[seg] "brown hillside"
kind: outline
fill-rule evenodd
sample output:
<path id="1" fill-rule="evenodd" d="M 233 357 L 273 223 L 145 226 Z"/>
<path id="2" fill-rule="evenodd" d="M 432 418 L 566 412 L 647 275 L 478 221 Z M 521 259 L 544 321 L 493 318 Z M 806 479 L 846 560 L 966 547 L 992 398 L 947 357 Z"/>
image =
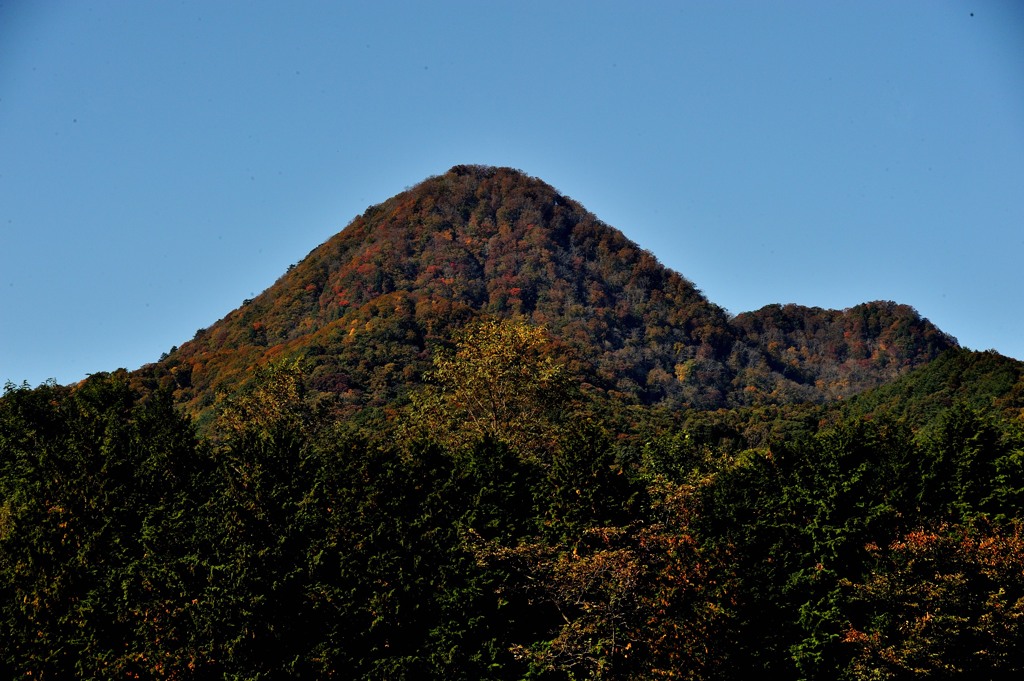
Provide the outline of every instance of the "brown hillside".
<path id="1" fill-rule="evenodd" d="M 256 365 L 282 356 L 305 356 L 310 369 L 310 387 L 348 405 L 382 404 L 396 397 L 428 367 L 433 347 L 449 338 L 451 330 L 478 315 L 519 318 L 547 329 L 577 360 L 577 370 L 599 390 L 629 401 L 706 408 L 765 402 L 823 401 L 879 384 L 956 344 L 908 307 L 876 302 L 841 312 L 778 305 L 731 319 L 681 275 L 662 266 L 655 257 L 542 181 L 509 168 L 457 166 L 369 209 L 287 272 L 277 282 L 142 373 L 175 385 L 179 399 L 197 413 L 212 404 L 218 391 L 229 392 L 244 383 Z"/>

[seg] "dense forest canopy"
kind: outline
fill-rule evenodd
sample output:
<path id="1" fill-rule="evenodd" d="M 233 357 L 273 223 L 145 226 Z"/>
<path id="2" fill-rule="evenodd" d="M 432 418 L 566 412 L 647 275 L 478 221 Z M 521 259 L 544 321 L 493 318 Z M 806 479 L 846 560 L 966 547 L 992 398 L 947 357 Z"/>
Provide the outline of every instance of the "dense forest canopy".
<path id="1" fill-rule="evenodd" d="M 459 166 L 369 210 L 261 294 L 142 371 L 97 373 L 77 385 L 7 386 L 0 401 L 0 667 L 7 678 L 672 679 L 1018 679 L 1024 669 L 1024 364 L 992 353 L 966 351 L 907 306 L 878 301 L 839 311 L 780 304 L 731 317 L 675 272 L 542 182 L 510 169 Z"/>
<path id="2" fill-rule="evenodd" d="M 203 432 L 175 407 L 171 389 L 139 390 L 128 373 L 97 374 L 76 386 L 8 387 L 0 403 L 0 634 L 6 642 L 0 664 L 11 678 L 261 678 L 726 679 L 764 675 L 803 679 L 1018 678 L 1024 616 L 1024 432 L 1018 388 L 980 408 L 957 400 L 937 410 L 923 395 L 925 424 L 882 411 L 843 415 L 843 405 L 678 413 L 622 403 L 587 389 L 541 329 L 516 321 L 471 322 L 436 359 L 425 384 L 404 404 L 343 419 L 306 389 L 308 366 L 285 360 L 261 368 L 248 388 L 221 401 L 217 417 Z M 903 391 L 915 392 L 914 380 L 936 387 L 928 366 L 906 376 Z M 946 386 L 963 390 L 962 372 L 949 372 Z"/>

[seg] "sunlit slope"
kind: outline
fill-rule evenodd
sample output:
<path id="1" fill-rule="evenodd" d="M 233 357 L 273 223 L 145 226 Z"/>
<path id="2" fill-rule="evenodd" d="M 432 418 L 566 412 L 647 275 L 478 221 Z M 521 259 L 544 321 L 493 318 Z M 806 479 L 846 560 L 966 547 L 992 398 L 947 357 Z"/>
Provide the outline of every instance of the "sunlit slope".
<path id="1" fill-rule="evenodd" d="M 593 389 L 628 402 L 706 409 L 752 404 L 834 400 L 873 387 L 931 359 L 956 343 L 909 307 L 886 302 L 865 304 L 843 311 L 777 305 L 732 318 L 681 275 L 662 266 L 654 256 L 544 182 L 514 169 L 459 165 L 365 211 L 253 299 L 247 301 L 139 375 L 174 385 L 178 399 L 196 414 L 247 380 L 255 366 L 281 356 L 304 356 L 309 364 L 310 388 L 350 407 L 385 404 L 421 379 L 436 345 L 445 343 L 453 329 L 478 316 L 515 317 L 545 328 L 567 348 Z"/>

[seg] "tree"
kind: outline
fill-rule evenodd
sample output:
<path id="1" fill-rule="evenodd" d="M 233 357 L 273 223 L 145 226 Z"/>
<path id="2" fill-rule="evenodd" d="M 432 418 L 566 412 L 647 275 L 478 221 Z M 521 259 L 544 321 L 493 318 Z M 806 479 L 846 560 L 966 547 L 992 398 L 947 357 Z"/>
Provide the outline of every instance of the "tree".
<path id="1" fill-rule="evenodd" d="M 648 522 L 618 527 L 593 527 L 583 531 L 573 543 L 524 542 L 510 548 L 494 542 L 478 544 L 476 553 L 483 564 L 517 575 L 502 586 L 505 597 L 527 596 L 535 617 L 547 617 L 548 633 L 537 640 L 513 644 L 512 654 L 527 663 L 534 674 L 553 673 L 555 678 L 644 679 L 654 678 L 701 679 L 713 677 L 722 667 L 728 652 L 720 637 L 728 620 L 733 579 L 727 553 L 703 544 L 692 528 L 696 487 L 659 480 L 652 486 L 653 512 Z"/>
<path id="2" fill-rule="evenodd" d="M 0 636 L 0 668 L 10 678 L 174 677 L 202 667 L 209 654 L 201 635 L 192 625 L 202 587 L 202 571 L 194 542 L 197 512 L 204 498 L 211 465 L 189 422 L 175 411 L 168 392 L 145 394 L 131 390 L 126 373 L 97 374 L 71 389 L 46 384 L 37 389 L 9 389 L 0 402 Z"/>
<path id="3" fill-rule="evenodd" d="M 273 437 L 275 432 L 293 431 L 298 432 L 312 420 L 313 409 L 305 399 L 305 372 L 301 360 L 292 359 L 259 366 L 248 389 L 223 398 L 216 421 L 215 439 L 222 441 L 253 435 L 263 439 Z"/>
<path id="4" fill-rule="evenodd" d="M 993 419 L 980 412 L 958 403 L 942 415 L 926 441 L 923 460 L 921 505 L 938 517 L 956 522 L 982 512 L 997 515 L 1016 512 L 1020 509 L 1012 504 L 1009 508 L 998 502 L 1011 497 L 1021 483 L 1019 456 L 1014 467 L 1011 450 L 1013 443 L 1002 436 Z"/>
<path id="5" fill-rule="evenodd" d="M 470 323 L 455 336 L 454 349 L 440 351 L 435 355 L 433 370 L 428 378 L 433 382 L 413 399 L 413 422 L 416 429 L 444 442 L 459 446 L 489 438 L 512 447 L 523 457 L 541 459 L 540 453 L 551 448 L 557 429 L 575 398 L 575 391 L 565 366 L 553 358 L 553 343 L 543 330 L 519 321 L 486 319 Z"/>
<path id="6" fill-rule="evenodd" d="M 1003 528 L 980 521 L 967 525 L 943 525 L 931 530 L 920 529 L 907 533 L 884 548 L 871 543 L 867 548 L 876 561 L 876 567 L 863 582 L 846 582 L 860 613 L 846 633 L 845 641 L 857 651 L 850 670 L 853 679 L 983 678 L 995 680 L 1020 678 L 1024 671 L 1024 658 L 1020 655 L 1024 641 L 1024 538 L 1019 520 Z"/>

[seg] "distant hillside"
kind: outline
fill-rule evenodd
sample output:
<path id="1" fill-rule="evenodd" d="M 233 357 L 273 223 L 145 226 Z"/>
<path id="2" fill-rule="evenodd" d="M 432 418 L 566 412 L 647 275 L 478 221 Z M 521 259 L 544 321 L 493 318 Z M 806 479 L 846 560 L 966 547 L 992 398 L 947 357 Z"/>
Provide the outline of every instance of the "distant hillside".
<path id="1" fill-rule="evenodd" d="M 452 330 L 477 316 L 516 317 L 547 329 L 563 345 L 577 372 L 599 392 L 632 402 L 698 408 L 831 400 L 877 386 L 957 345 L 911 308 L 893 303 L 870 303 L 839 312 L 793 306 L 773 306 L 731 318 L 684 277 L 662 266 L 655 257 L 544 182 L 509 168 L 457 166 L 369 209 L 287 272 L 275 284 L 140 373 L 143 377 L 175 385 L 177 397 L 195 414 L 213 404 L 217 392 L 229 392 L 245 383 L 256 365 L 285 356 L 305 356 L 310 366 L 310 387 L 349 407 L 386 403 L 422 377 L 435 347 L 446 342 Z"/>
<path id="2" fill-rule="evenodd" d="M 752 387 L 780 398 L 784 402 L 845 398 L 889 381 L 906 372 L 909 368 L 925 364 L 957 343 L 922 317 L 911 307 L 890 302 L 871 302 L 840 311 L 789 305 L 769 305 L 757 311 L 739 314 L 731 323 L 745 346 L 737 351 L 744 360 L 739 362 L 738 382 L 748 390 Z"/>
<path id="3" fill-rule="evenodd" d="M 1020 419 L 1024 414 L 1024 362 L 1003 356 L 993 351 L 979 352 L 960 349 L 948 351 L 926 365 L 912 371 L 885 385 L 857 396 L 843 406 L 847 416 L 885 416 L 905 421 L 913 427 L 919 427 L 932 421 L 944 411 L 957 404 L 982 411 L 1001 412 L 1010 419 Z"/>

